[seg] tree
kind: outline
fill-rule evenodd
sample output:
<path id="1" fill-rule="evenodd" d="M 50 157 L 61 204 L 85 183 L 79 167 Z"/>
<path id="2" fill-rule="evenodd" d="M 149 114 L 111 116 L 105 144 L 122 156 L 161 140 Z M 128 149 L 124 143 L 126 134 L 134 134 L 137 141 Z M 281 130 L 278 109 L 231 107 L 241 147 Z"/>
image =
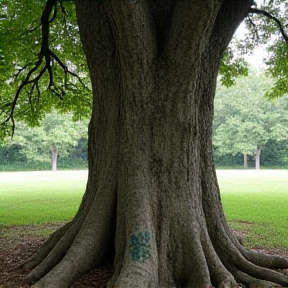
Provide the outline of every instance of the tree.
<path id="1" fill-rule="evenodd" d="M 255 168 L 260 170 L 260 159 L 261 151 L 270 140 L 281 141 L 288 138 L 287 127 L 286 112 L 287 102 L 287 96 L 278 100 L 268 101 L 264 96 L 267 91 L 271 88 L 272 82 L 269 77 L 255 72 L 248 77 L 243 77 L 238 79 L 235 86 L 228 89 L 220 86 L 217 91 L 215 101 L 214 133 L 213 144 L 217 147 L 217 151 L 223 154 L 230 153 L 234 155 L 241 152 L 244 156 L 244 167 L 247 168 L 247 155 L 255 156 Z"/>
<path id="2" fill-rule="evenodd" d="M 73 3 L 67 2 L 56 9 L 53 18 L 48 20 L 46 25 L 42 23 L 44 17 L 40 17 L 47 0 L 25 1 L 14 1 L 2 0 L 0 7 L 0 37 L 1 41 L 0 62 L 1 99 L 0 104 L 0 121 L 1 125 L 0 134 L 0 139 L 10 134 L 14 121 L 24 121 L 30 126 L 39 126 L 39 121 L 44 118 L 45 114 L 53 109 L 58 110 L 61 114 L 73 111 L 74 119 L 83 119 L 91 117 L 91 86 L 87 71 L 87 65 L 84 59 L 83 49 L 80 43 L 78 27 L 75 22 L 76 17 Z M 49 47 L 45 47 L 39 52 L 39 43 L 43 43 L 42 36 L 49 34 Z M 42 52 L 47 50 L 53 52 L 49 57 L 43 57 Z M 46 71 L 53 71 L 53 75 L 48 75 Z M 6 122 L 7 118 L 11 119 L 12 123 Z M 49 67 L 43 64 L 49 62 Z M 31 70 L 35 73 L 27 73 Z"/>
<path id="3" fill-rule="evenodd" d="M 267 144 L 261 155 L 261 164 L 265 166 L 272 167 L 278 167 L 283 166 L 281 167 L 287 166 L 288 161 L 288 149 L 287 142 L 286 140 L 280 141 L 270 140 Z"/>
<path id="4" fill-rule="evenodd" d="M 21 148 L 20 152 L 28 158 L 26 159 L 49 162 L 50 160 L 52 172 L 57 170 L 57 161 L 59 153 L 63 157 L 67 156 L 73 147 L 75 147 L 78 143 L 77 141 L 81 138 L 87 137 L 87 123 L 78 121 L 76 122 L 72 120 L 72 114 L 58 114 L 54 110 L 50 114 L 46 114 L 45 118 L 40 122 L 40 126 L 32 128 L 23 123 L 17 125 L 13 139 L 10 141 L 10 145 L 19 144 Z"/>
<path id="5" fill-rule="evenodd" d="M 288 266 L 288 261 L 279 257 L 263 255 L 243 247 L 229 226 L 225 218 L 221 203 L 212 154 L 212 133 L 213 103 L 218 72 L 223 55 L 237 27 L 250 12 L 253 2 L 249 0 L 235 1 L 231 0 L 215 1 L 202 0 L 188 1 L 77 1 L 76 8 L 80 34 L 90 73 L 93 92 L 92 118 L 89 127 L 89 173 L 86 191 L 78 211 L 73 219 L 53 234 L 50 238 L 24 266 L 32 270 L 25 280 L 36 283 L 32 287 L 68 287 L 79 274 L 92 268 L 114 260 L 115 271 L 108 287 L 222 287 L 238 287 L 236 280 L 248 285 L 259 279 L 270 280 L 284 286 L 288 284 L 288 277 L 267 268 Z M 56 1 L 48 0 L 42 18 L 42 29 L 48 24 Z M 51 56 L 45 48 L 40 55 Z M 47 47 L 47 38 L 42 47 Z"/>

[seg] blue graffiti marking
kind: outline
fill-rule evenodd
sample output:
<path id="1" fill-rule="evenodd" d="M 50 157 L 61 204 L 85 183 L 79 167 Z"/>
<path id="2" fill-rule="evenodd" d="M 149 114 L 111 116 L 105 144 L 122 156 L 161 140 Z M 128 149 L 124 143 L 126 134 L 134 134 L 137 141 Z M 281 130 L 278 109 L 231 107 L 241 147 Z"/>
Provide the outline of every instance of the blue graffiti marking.
<path id="1" fill-rule="evenodd" d="M 137 235 L 132 235 L 130 238 L 130 250 L 132 261 L 143 262 L 150 259 L 151 258 L 150 247 L 150 234 L 147 230 L 143 233 L 139 233 L 137 237 Z"/>

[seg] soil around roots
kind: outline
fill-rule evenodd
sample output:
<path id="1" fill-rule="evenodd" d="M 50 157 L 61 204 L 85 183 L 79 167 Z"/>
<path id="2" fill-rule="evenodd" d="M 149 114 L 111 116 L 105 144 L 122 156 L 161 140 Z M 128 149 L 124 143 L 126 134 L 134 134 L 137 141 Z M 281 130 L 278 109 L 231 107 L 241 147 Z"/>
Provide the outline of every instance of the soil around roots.
<path id="1" fill-rule="evenodd" d="M 63 224 L 45 224 L 47 225 L 27 226 L 18 226 L 0 230 L 0 288 L 15 288 L 20 287 L 27 288 L 31 286 L 22 283 L 22 279 L 30 272 L 22 268 L 17 268 L 17 264 L 18 264 L 27 259 L 38 249 L 40 245 L 44 243 L 50 233 L 51 233 Z M 78 278 L 71 288 L 81 288 L 85 287 L 94 288 L 102 288 L 106 287 L 106 284 L 113 274 L 113 267 L 104 267 L 100 269 L 95 269 L 85 274 Z M 260 252 L 273 255 L 278 255 L 288 259 L 288 249 L 282 248 L 272 248 L 254 247 L 254 249 Z M 277 270 L 288 276 L 288 269 Z M 47 236 L 40 236 L 44 234 Z"/>
<path id="2" fill-rule="evenodd" d="M 31 286 L 27 284 L 24 284 L 22 280 L 29 272 L 29 271 L 23 268 L 17 268 L 18 264 L 28 259 L 46 240 L 49 236 L 41 236 L 41 234 L 51 233 L 61 226 L 63 224 L 45 224 L 47 225 L 25 226 L 18 226 L 0 230 L 0 288 L 16 288 L 20 287 L 27 288 Z M 71 288 L 81 288 L 85 287 L 98 288 L 102 288 L 106 287 L 106 284 L 113 274 L 113 267 L 104 267 L 99 269 L 95 269 L 85 274 L 78 278 Z"/>

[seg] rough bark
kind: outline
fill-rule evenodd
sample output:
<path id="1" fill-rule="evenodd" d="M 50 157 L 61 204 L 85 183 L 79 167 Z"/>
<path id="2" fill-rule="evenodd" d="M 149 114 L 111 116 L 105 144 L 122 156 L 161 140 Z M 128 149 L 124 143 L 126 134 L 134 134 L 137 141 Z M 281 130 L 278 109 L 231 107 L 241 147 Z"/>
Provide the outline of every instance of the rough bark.
<path id="1" fill-rule="evenodd" d="M 54 234 L 51 238 L 26 265 L 33 269 L 26 279 L 31 282 L 39 281 L 31 287 L 37 288 L 44 287 L 67 288 L 80 273 L 113 260 L 115 271 L 107 287 L 123 288 L 142 287 L 236 287 L 236 280 L 247 285 L 258 279 L 270 280 L 283 285 L 288 285 L 288 278 L 267 268 L 288 266 L 288 261 L 282 258 L 260 255 L 243 247 L 233 233 L 224 216 L 212 155 L 212 132 L 213 104 L 217 75 L 221 58 L 236 28 L 247 14 L 252 1 L 212 1 L 208 0 L 182 1 L 77 1 L 76 2 L 80 33 L 90 72 L 93 90 L 93 112 L 89 128 L 89 173 L 86 191 L 78 212 L 72 221 Z"/>

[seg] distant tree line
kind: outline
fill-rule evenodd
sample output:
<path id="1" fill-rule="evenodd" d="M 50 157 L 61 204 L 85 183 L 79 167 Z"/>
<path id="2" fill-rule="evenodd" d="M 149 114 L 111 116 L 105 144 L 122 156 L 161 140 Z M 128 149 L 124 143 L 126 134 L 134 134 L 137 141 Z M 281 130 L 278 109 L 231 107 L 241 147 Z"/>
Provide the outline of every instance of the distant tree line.
<path id="1" fill-rule="evenodd" d="M 269 100 L 266 96 L 272 84 L 271 80 L 262 73 L 253 70 L 248 77 L 240 77 L 234 86 L 227 88 L 219 84 L 215 100 L 214 137 L 214 156 L 216 167 L 245 168 L 253 168 L 260 169 L 260 165 L 266 167 L 288 167 L 288 97 L 284 96 L 276 100 Z M 31 170 L 46 169 L 57 170 L 57 164 L 60 169 L 78 169 L 87 167 L 87 132 L 88 120 L 72 121 L 73 116 L 69 114 L 61 114 L 51 111 L 45 118 L 40 121 L 38 126 L 32 128 L 21 122 L 17 124 L 14 137 L 0 144 L 0 170 Z"/>
<path id="2" fill-rule="evenodd" d="M 51 161 L 46 161 L 34 160 L 30 159 L 25 155 L 21 151 L 21 146 L 18 144 L 14 144 L 10 146 L 0 146 L 0 171 L 33 170 L 51 170 Z M 86 169 L 88 164 L 87 153 L 87 139 L 81 138 L 77 141 L 77 145 L 72 149 L 68 155 L 62 157 L 60 153 L 57 163 L 58 169 Z"/>
<path id="3" fill-rule="evenodd" d="M 273 82 L 263 73 L 252 71 L 248 77 L 241 77 L 237 79 L 236 84 L 228 89 L 220 85 L 218 85 L 215 101 L 215 114 L 213 128 L 213 133 L 214 155 L 216 165 L 221 166 L 231 166 L 254 167 L 260 170 L 260 165 L 272 167 L 279 166 L 288 166 L 288 99 L 287 95 L 277 99 L 269 100 L 269 92 Z"/>
<path id="4" fill-rule="evenodd" d="M 261 167 L 268 168 L 288 168 L 288 150 L 286 141 L 276 141 L 270 140 L 265 146 L 262 150 L 261 155 Z M 255 155 L 247 155 L 247 167 L 244 167 L 244 161 L 242 153 L 232 154 L 222 154 L 214 144 L 214 155 L 215 163 L 216 167 L 221 168 L 255 168 Z"/>
<path id="5" fill-rule="evenodd" d="M 18 144 L 14 144 L 9 146 L 0 146 L 0 171 L 11 170 L 49 170 L 52 164 L 48 161 L 40 161 L 29 159 L 26 155 L 21 152 L 21 146 Z M 261 166 L 273 168 L 288 167 L 288 150 L 286 141 L 276 141 L 270 140 L 264 147 L 261 154 Z M 73 147 L 69 153 L 65 156 L 59 155 L 58 163 L 57 165 L 59 169 L 82 169 L 87 168 L 88 163 L 87 160 L 87 139 L 83 138 L 79 138 L 77 141 L 77 145 Z M 219 152 L 219 148 L 214 145 L 214 156 L 216 167 L 225 168 L 244 168 L 243 154 L 239 153 L 233 154 L 223 154 Z M 255 168 L 255 156 L 249 155 L 247 161 L 247 168 Z"/>

